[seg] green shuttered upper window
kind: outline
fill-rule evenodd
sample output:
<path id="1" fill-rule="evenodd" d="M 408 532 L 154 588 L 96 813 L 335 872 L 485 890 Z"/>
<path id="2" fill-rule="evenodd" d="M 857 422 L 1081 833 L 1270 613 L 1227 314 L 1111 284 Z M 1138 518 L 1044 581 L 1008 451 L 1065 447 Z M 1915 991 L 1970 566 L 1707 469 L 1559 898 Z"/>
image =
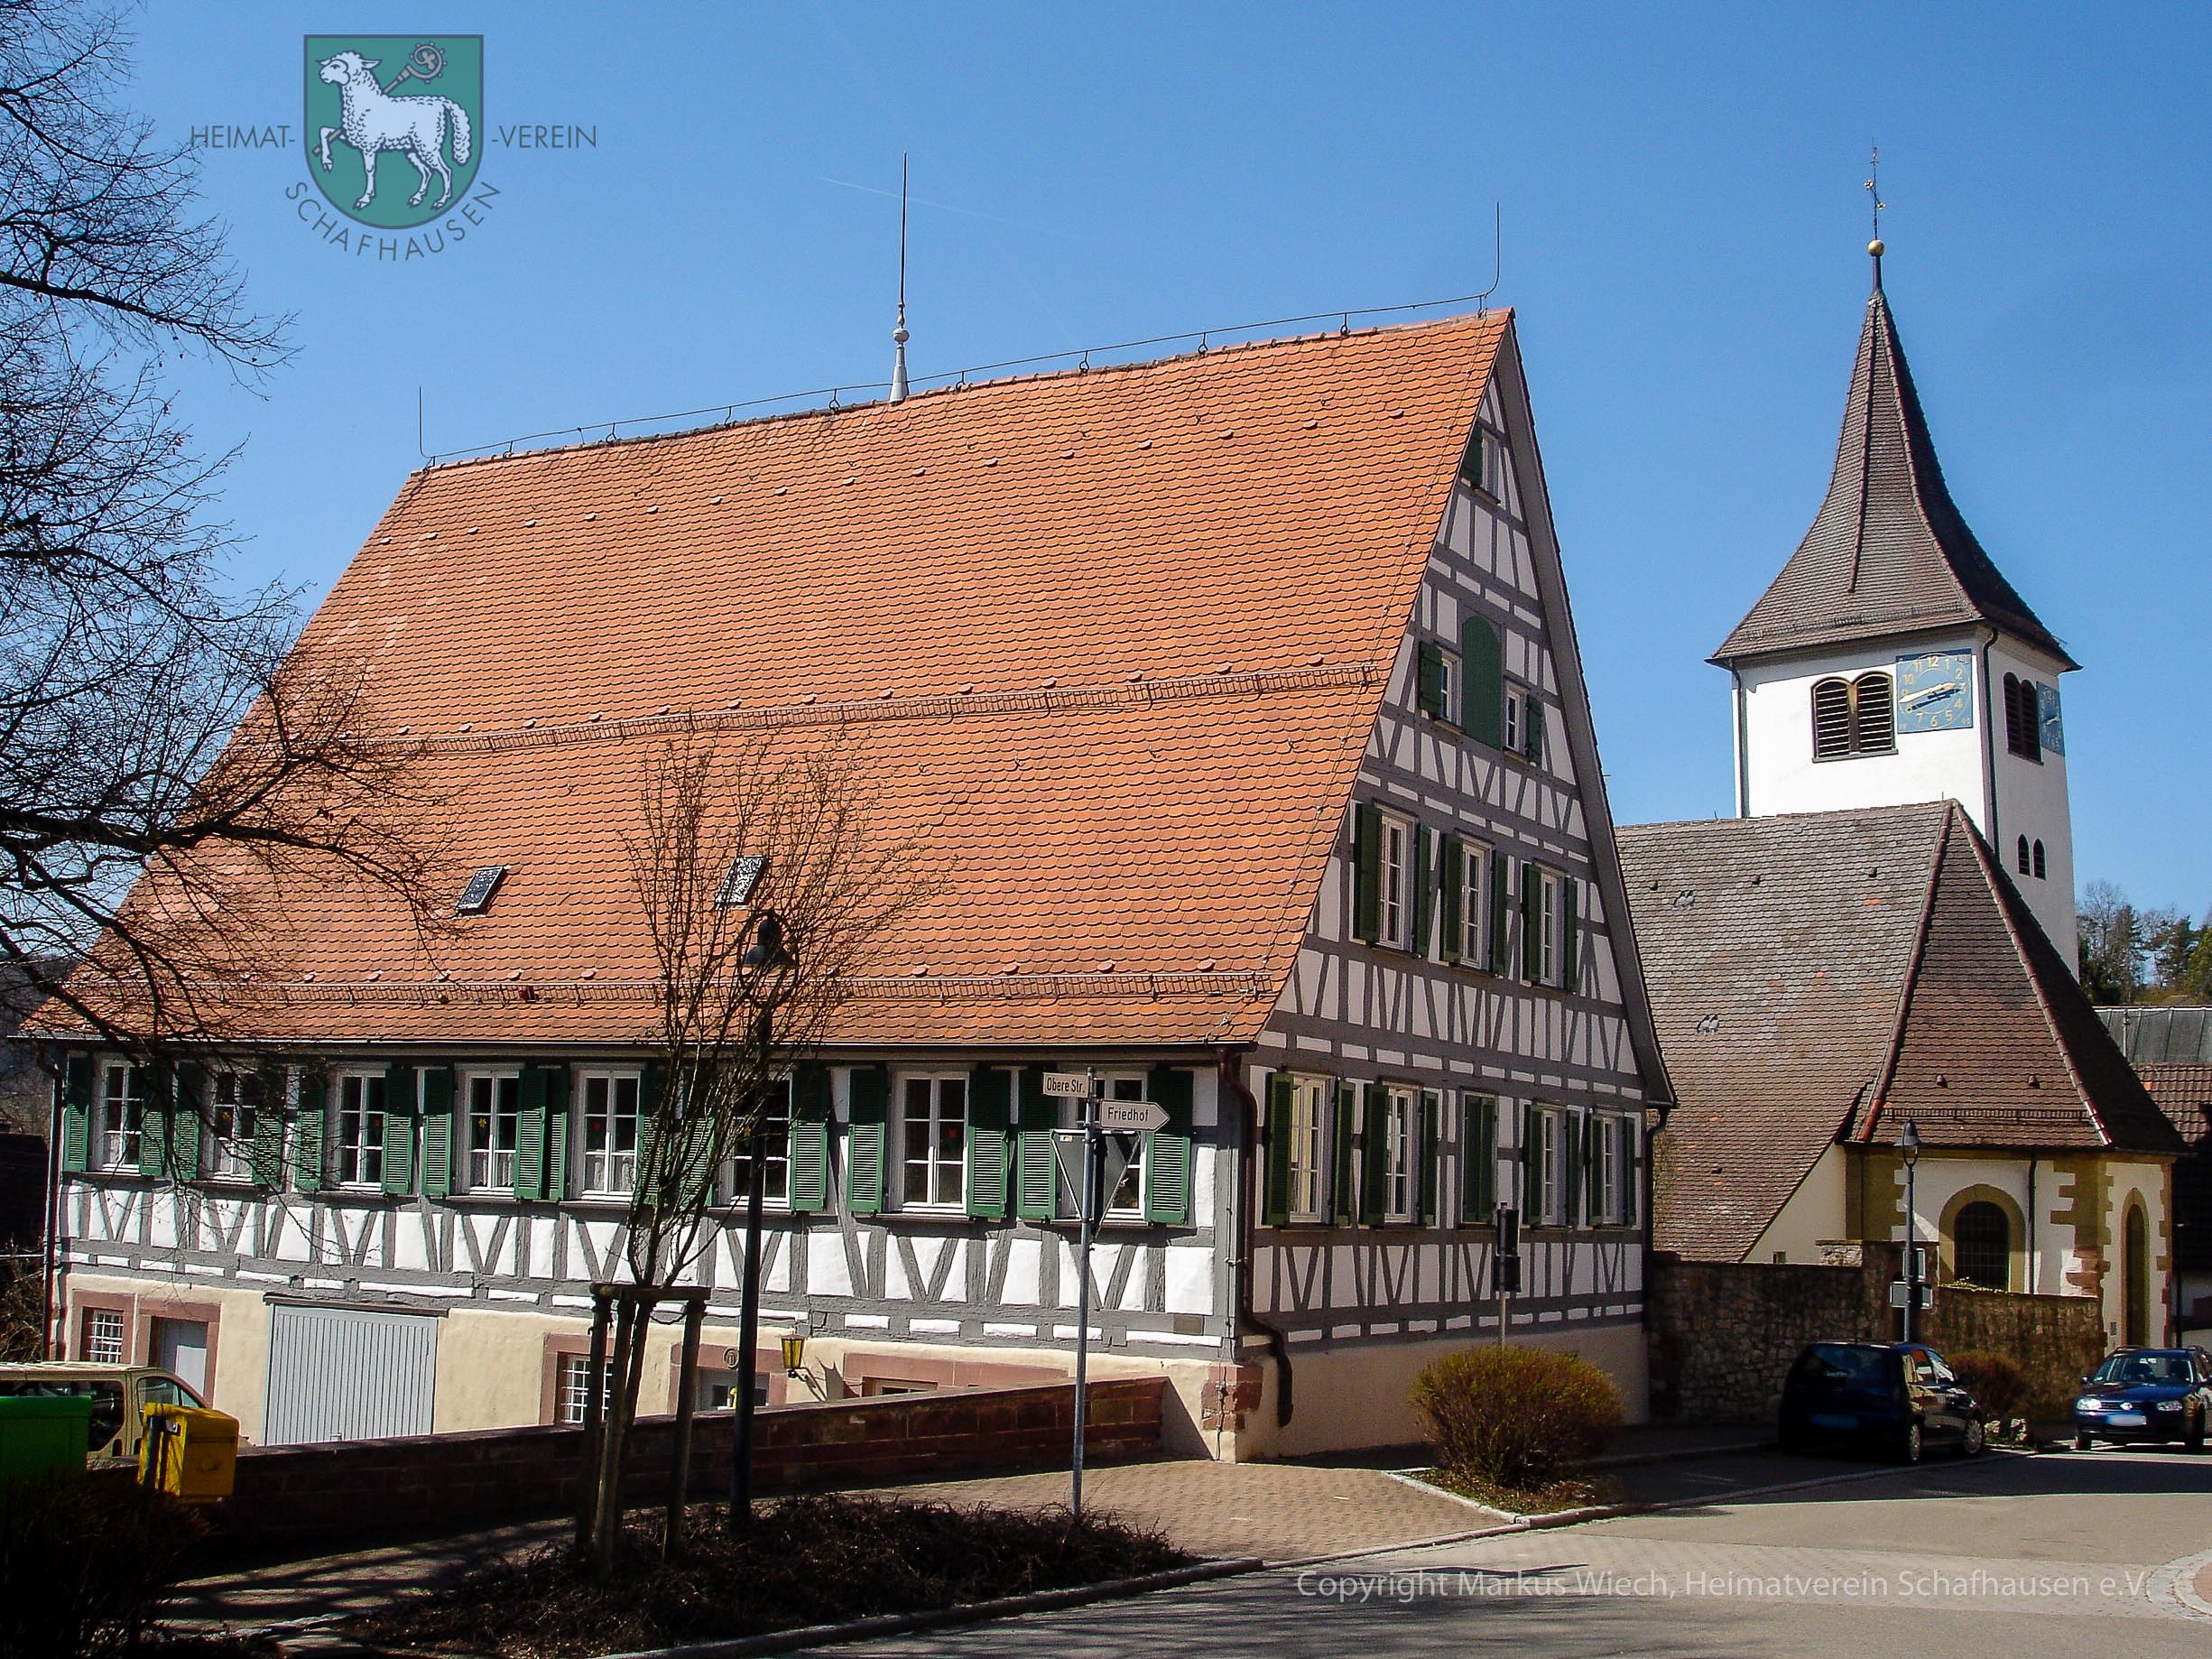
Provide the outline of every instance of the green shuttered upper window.
<path id="1" fill-rule="evenodd" d="M 332 1153 L 333 1176 L 339 1186 L 383 1189 L 386 1076 L 380 1072 L 348 1072 L 338 1078 Z"/>

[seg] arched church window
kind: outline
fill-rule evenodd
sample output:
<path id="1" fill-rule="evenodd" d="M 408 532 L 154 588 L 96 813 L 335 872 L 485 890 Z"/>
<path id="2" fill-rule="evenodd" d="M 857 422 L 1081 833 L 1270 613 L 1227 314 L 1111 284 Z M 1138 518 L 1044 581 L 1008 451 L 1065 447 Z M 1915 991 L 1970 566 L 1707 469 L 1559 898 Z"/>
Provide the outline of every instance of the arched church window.
<path id="1" fill-rule="evenodd" d="M 2044 843 L 2039 839 L 2032 844 L 2032 873 L 2035 878 L 2043 879 L 2047 877 L 2047 863 Z"/>
<path id="2" fill-rule="evenodd" d="M 1986 1200 L 1976 1200 L 1962 1207 L 1954 1222 L 1954 1273 L 1957 1280 L 1995 1290 L 2009 1289 L 2011 1255 L 2010 1219 L 1998 1204 Z"/>
<path id="3" fill-rule="evenodd" d="M 2016 862 L 2018 874 L 2028 875 L 2031 869 L 2031 852 L 2028 839 L 2023 836 L 2017 838 L 2016 851 Z"/>
<path id="4" fill-rule="evenodd" d="M 1849 681 L 1837 677 L 1820 680 L 1812 690 L 1815 759 L 1826 759 L 1895 751 L 1893 688 L 1890 675 L 1875 671 Z"/>

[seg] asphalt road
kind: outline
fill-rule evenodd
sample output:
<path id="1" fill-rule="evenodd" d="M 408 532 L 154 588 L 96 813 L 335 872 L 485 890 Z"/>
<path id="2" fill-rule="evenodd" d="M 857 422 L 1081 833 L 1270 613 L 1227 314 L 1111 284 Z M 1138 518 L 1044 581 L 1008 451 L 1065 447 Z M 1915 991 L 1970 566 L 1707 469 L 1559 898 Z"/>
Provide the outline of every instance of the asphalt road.
<path id="1" fill-rule="evenodd" d="M 1716 1496 L 1699 1507 L 1280 1570 L 1136 1599 L 834 1650 L 872 1655 L 1206 1655 L 1208 1659 L 1375 1659 L 1450 1654 L 1806 1656 L 1905 1653 L 1948 1659 L 2202 1655 L 2212 1651 L 2212 1460 L 2156 1450 L 2103 1449 L 2088 1454 L 2005 1455 L 1869 1472 L 1838 1484 L 1763 1497 Z M 1773 1461 L 1775 1476 L 1834 1473 L 1837 1464 Z M 1694 1490 L 1694 1466 L 1669 1478 Z"/>

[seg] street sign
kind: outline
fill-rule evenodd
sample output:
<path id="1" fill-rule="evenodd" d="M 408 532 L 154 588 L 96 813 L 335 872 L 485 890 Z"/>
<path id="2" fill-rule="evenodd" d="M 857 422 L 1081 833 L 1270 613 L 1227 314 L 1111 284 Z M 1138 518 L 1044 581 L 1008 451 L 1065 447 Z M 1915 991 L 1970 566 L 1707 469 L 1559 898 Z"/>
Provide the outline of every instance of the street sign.
<path id="1" fill-rule="evenodd" d="M 1519 1255 L 1500 1253 L 1495 1258 L 1495 1291 L 1501 1295 L 1518 1294 L 1521 1288 L 1522 1258 Z"/>
<path id="2" fill-rule="evenodd" d="M 1166 1127 L 1168 1116 L 1164 1108 L 1156 1103 L 1145 1100 L 1110 1100 L 1101 1103 L 1098 1111 L 1098 1123 L 1104 1130 L 1138 1133 L 1157 1130 Z"/>
<path id="3" fill-rule="evenodd" d="M 1889 1289 L 1889 1305 L 1902 1310 L 1907 1304 L 1907 1283 L 1903 1279 L 1891 1282 Z M 1933 1285 L 1923 1282 L 1917 1285 L 1918 1296 L 1915 1306 L 1924 1311 L 1933 1306 Z"/>
<path id="4" fill-rule="evenodd" d="M 1090 1079 L 1085 1074 L 1058 1072 L 1047 1072 L 1042 1075 L 1041 1091 L 1047 1098 L 1086 1098 L 1091 1091 Z"/>
<path id="5" fill-rule="evenodd" d="M 1078 1219 L 1086 1216 L 1083 1168 L 1087 1131 L 1080 1129 L 1052 1131 L 1052 1143 L 1055 1159 L 1069 1206 Z M 1119 1183 L 1137 1148 L 1134 1135 L 1122 1133 L 1102 1133 L 1100 1182 L 1096 1201 L 1100 1211 Z M 1103 1219 L 1102 1213 L 1092 1213 L 1087 1218 L 1095 1223 Z"/>
<path id="6" fill-rule="evenodd" d="M 1519 1256 L 1520 1213 L 1513 1206 L 1500 1203 L 1495 1208 L 1494 1218 L 1498 1235 L 1498 1249 L 1501 1255 L 1507 1256 Z"/>

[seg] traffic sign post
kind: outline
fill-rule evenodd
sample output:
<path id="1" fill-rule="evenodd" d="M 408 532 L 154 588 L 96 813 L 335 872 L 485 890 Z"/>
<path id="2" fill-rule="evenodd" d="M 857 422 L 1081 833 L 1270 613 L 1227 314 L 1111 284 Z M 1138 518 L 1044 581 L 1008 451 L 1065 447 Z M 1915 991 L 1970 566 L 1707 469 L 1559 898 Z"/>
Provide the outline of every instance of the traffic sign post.
<path id="1" fill-rule="evenodd" d="M 1507 1346 L 1511 1298 L 1520 1290 L 1521 1257 L 1519 1247 L 1519 1212 L 1510 1205 L 1499 1204 L 1493 1212 L 1497 1236 L 1495 1261 L 1495 1289 L 1499 1302 L 1498 1341 L 1500 1348 Z"/>

